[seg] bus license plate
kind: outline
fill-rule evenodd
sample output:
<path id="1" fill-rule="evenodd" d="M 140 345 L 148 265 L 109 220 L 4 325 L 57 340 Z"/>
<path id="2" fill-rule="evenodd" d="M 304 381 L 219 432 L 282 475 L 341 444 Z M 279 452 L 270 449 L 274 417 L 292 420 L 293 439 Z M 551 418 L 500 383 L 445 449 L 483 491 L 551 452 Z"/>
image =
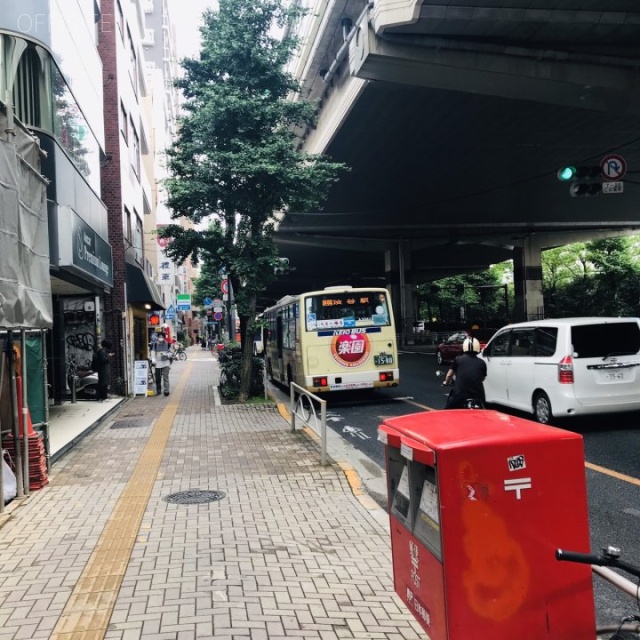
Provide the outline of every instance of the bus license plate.
<path id="1" fill-rule="evenodd" d="M 374 361 L 375 365 L 393 365 L 393 356 L 386 354 L 374 355 Z"/>

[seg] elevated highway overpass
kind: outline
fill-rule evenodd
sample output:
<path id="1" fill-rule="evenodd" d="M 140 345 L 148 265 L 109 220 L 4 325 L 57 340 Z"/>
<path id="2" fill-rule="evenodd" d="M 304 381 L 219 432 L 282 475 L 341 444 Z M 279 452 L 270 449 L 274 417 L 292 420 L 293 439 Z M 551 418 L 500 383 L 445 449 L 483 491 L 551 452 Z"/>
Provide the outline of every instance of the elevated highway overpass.
<path id="1" fill-rule="evenodd" d="M 319 101 L 318 126 L 299 132 L 302 150 L 327 154 L 351 168 L 332 189 L 321 211 L 290 211 L 281 222 L 275 240 L 294 269 L 269 292 L 272 297 L 333 284 L 384 284 L 390 288 L 403 322 L 415 317 L 413 285 L 453 274 L 486 268 L 490 263 L 514 259 L 517 301 L 512 319 L 534 318 L 544 314 L 541 281 L 541 250 L 571 242 L 640 231 L 640 6 L 633 0 L 489 0 L 315 0 L 309 16 L 296 27 L 303 43 L 294 70 L 302 85 L 301 97 Z M 571 198 L 568 185 L 556 179 L 559 166 L 597 164 L 608 154 L 620 154 L 627 162 L 623 193 Z"/>

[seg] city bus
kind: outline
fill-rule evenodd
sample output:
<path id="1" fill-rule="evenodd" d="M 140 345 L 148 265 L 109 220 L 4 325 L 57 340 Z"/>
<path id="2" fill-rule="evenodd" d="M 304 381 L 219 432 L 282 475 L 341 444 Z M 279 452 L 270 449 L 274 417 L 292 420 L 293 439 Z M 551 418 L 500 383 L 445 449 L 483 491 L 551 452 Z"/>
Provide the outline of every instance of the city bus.
<path id="1" fill-rule="evenodd" d="M 349 286 L 337 286 L 283 298 L 261 315 L 267 322 L 264 346 L 266 372 L 272 381 L 288 385 L 293 382 L 312 392 L 324 392 L 373 388 L 394 387 L 399 384 L 398 356 L 395 327 L 390 295 L 385 288 L 356 288 Z"/>

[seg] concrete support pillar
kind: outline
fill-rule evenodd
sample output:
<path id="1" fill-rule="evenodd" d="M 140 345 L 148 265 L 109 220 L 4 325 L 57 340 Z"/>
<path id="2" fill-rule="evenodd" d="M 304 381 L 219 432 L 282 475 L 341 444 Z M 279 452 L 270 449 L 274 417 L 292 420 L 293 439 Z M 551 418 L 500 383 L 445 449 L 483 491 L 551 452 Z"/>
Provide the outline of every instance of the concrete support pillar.
<path id="1" fill-rule="evenodd" d="M 402 347 L 413 338 L 413 322 L 416 318 L 416 298 L 412 284 L 411 267 L 411 243 L 401 239 L 397 244 L 385 252 L 385 271 L 387 286 L 391 294 L 395 320 L 399 343 Z"/>
<path id="2" fill-rule="evenodd" d="M 542 264 L 541 257 L 542 251 L 540 243 L 536 241 L 536 237 L 528 237 L 522 240 L 522 246 L 514 248 L 514 280 L 515 302 L 511 321 L 516 322 L 544 319 L 544 306 L 542 284 Z"/>

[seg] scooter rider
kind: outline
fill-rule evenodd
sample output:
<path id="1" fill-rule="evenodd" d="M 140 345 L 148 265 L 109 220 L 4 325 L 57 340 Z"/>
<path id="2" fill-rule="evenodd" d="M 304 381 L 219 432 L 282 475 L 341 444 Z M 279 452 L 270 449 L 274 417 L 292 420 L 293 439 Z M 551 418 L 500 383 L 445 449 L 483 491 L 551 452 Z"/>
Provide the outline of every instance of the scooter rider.
<path id="1" fill-rule="evenodd" d="M 465 403 L 469 399 L 478 399 L 484 403 L 485 397 L 483 382 L 487 374 L 486 362 L 476 357 L 480 350 L 480 345 L 477 339 L 472 337 L 467 337 L 463 343 L 463 354 L 455 358 L 445 378 L 444 385 L 448 385 L 455 376 L 455 380 L 445 408 L 448 409 L 463 408 Z"/>

